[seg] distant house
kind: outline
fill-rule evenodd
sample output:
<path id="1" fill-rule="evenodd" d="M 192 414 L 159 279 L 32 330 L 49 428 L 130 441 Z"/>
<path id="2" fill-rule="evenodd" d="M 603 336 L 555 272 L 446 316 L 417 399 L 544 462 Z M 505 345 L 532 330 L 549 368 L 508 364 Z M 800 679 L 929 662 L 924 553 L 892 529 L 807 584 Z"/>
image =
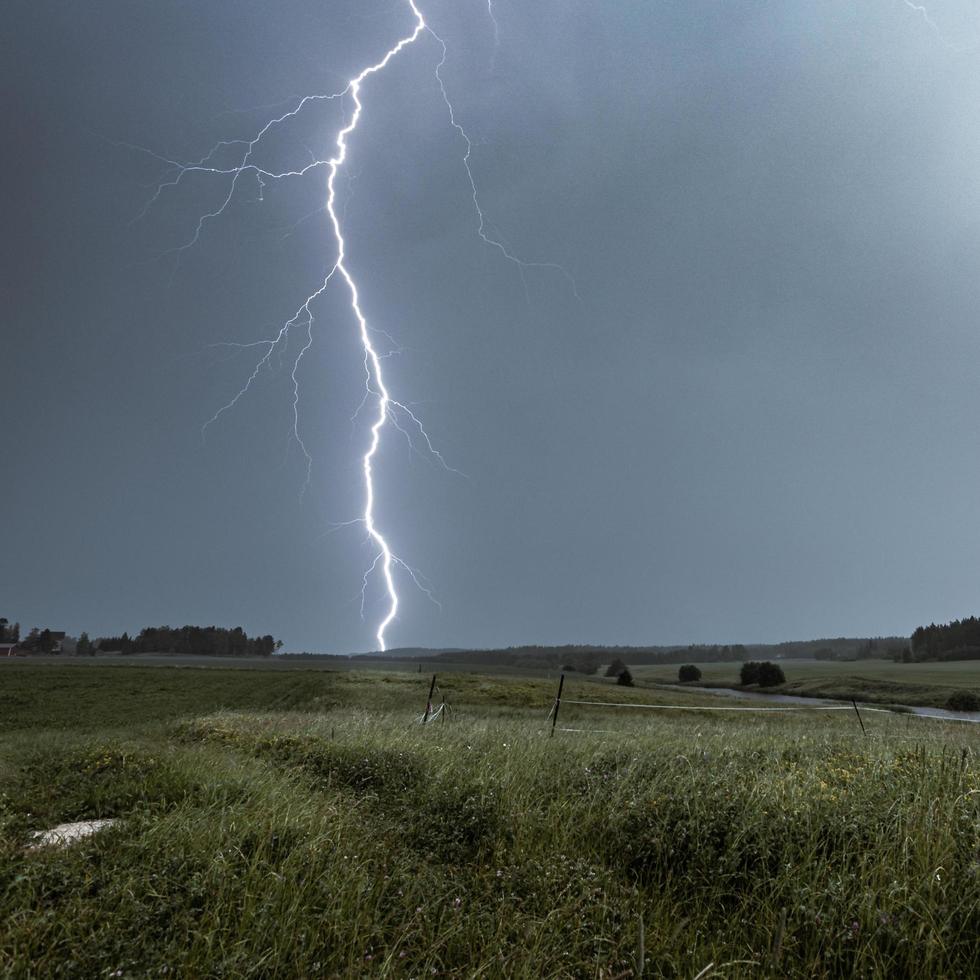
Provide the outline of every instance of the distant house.
<path id="1" fill-rule="evenodd" d="M 59 631 L 51 630 L 49 632 L 53 645 L 51 651 L 54 654 L 61 654 L 63 651 L 63 645 L 66 638 L 66 631 Z"/>
<path id="2" fill-rule="evenodd" d="M 0 657 L 17 655 L 18 651 L 18 645 L 14 643 L 4 642 L 0 644 Z"/>

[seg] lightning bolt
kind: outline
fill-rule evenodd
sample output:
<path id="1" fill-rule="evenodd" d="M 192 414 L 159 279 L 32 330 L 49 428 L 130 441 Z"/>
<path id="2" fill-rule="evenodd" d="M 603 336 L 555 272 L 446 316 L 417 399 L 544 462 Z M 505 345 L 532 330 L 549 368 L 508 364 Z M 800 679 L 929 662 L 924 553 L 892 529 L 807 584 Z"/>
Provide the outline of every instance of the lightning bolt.
<path id="1" fill-rule="evenodd" d="M 434 75 L 452 127 L 463 143 L 462 165 L 469 185 L 479 239 L 517 269 L 527 294 L 527 269 L 546 269 L 558 272 L 567 280 L 576 299 L 580 298 L 573 277 L 557 263 L 525 261 L 490 231 L 471 165 L 473 142 L 459 121 L 442 74 L 448 58 L 448 44 L 427 23 L 416 0 L 405 0 L 413 19 L 412 29 L 389 48 L 380 59 L 364 68 L 337 93 L 308 95 L 265 108 L 279 111 L 247 139 L 221 140 L 200 160 L 181 161 L 142 147 L 123 144 L 146 153 L 165 165 L 167 172 L 134 221 L 143 219 L 163 196 L 197 173 L 230 179 L 218 206 L 200 215 L 189 237 L 163 254 L 176 254 L 178 265 L 182 254 L 199 243 L 208 224 L 229 209 L 246 176 L 254 177 L 260 202 L 267 182 L 304 177 L 318 169 L 326 171 L 326 213 L 336 249 L 334 262 L 321 281 L 271 337 L 247 343 L 217 345 L 239 349 L 265 350 L 238 392 L 202 425 L 202 437 L 249 392 L 264 370 L 272 370 L 275 356 L 281 361 L 293 330 L 302 330 L 300 347 L 291 360 L 292 420 L 290 438 L 298 444 L 306 462 L 306 478 L 300 495 L 309 487 L 313 459 L 300 434 L 300 365 L 313 344 L 314 306 L 335 278 L 344 282 L 363 353 L 366 392 L 351 422 L 370 404 L 372 409 L 368 446 L 361 459 L 364 493 L 362 516 L 334 527 L 362 526 L 376 553 L 363 574 L 360 596 L 362 619 L 370 581 L 380 573 L 387 604 L 374 634 L 380 651 L 386 650 L 386 632 L 400 609 L 394 570 L 403 569 L 422 593 L 439 605 L 424 576 L 396 555 L 376 522 L 375 467 L 387 422 L 405 437 L 412 451 L 421 452 L 414 441 L 419 438 L 426 454 L 450 472 L 465 476 L 448 464 L 431 439 L 417 413 L 389 392 L 381 361 L 398 350 L 380 351 L 373 336 L 391 336 L 370 326 L 361 306 L 359 287 L 348 266 L 342 219 L 337 210 L 337 179 L 347 161 L 349 140 L 357 129 L 363 113 L 362 85 L 372 76 L 380 73 L 405 49 L 414 44 L 427 32 L 440 46 L 441 54 Z M 332 154 L 324 160 L 304 146 L 310 159 L 291 169 L 274 170 L 260 166 L 254 159 L 263 141 L 274 130 L 290 122 L 311 105 L 335 102 L 354 106 L 334 137 Z M 499 29 L 492 0 L 487 0 L 487 11 L 494 30 L 494 59 L 499 45 Z"/>
<path id="2" fill-rule="evenodd" d="M 340 130 L 335 141 L 336 153 L 328 160 L 327 199 L 326 209 L 332 224 L 337 244 L 337 256 L 334 271 L 339 272 L 349 290 L 351 307 L 357 321 L 364 353 L 367 376 L 366 387 L 377 395 L 377 411 L 370 430 L 370 444 L 362 459 L 365 491 L 363 522 L 368 535 L 378 548 L 382 574 L 388 598 L 388 609 L 377 628 L 375 635 L 381 652 L 386 650 L 385 633 L 398 611 L 399 599 L 392 572 L 395 558 L 387 541 L 376 525 L 374 515 L 375 492 L 373 474 L 373 464 L 380 445 L 382 428 L 389 417 L 391 398 L 384 381 L 380 357 L 372 342 L 367 322 L 360 305 L 358 288 L 345 263 L 346 247 L 339 218 L 336 211 L 336 176 L 347 157 L 347 138 L 357 127 L 362 111 L 360 88 L 365 79 L 382 70 L 405 47 L 414 43 L 427 26 L 414 0 L 407 0 L 416 21 L 413 32 L 396 43 L 379 62 L 366 68 L 350 82 L 348 89 L 355 107 L 348 124 Z"/>
<path id="3" fill-rule="evenodd" d="M 500 44 L 500 31 L 499 24 L 496 18 L 494 7 L 494 0 L 487 0 L 487 9 L 488 15 L 493 27 L 494 42 L 493 53 L 490 62 L 490 70 L 492 74 L 495 70 L 496 66 L 496 60 Z"/>

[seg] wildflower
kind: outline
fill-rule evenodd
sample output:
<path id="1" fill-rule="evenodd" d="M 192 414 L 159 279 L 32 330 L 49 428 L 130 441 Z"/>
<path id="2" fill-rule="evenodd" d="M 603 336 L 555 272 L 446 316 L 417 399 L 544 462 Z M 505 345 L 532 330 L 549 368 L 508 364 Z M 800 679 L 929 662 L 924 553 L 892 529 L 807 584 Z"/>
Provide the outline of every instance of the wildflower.
<path id="1" fill-rule="evenodd" d="M 453 908 L 458 909 L 461 907 L 462 901 L 461 897 L 457 896 L 453 902 Z"/>

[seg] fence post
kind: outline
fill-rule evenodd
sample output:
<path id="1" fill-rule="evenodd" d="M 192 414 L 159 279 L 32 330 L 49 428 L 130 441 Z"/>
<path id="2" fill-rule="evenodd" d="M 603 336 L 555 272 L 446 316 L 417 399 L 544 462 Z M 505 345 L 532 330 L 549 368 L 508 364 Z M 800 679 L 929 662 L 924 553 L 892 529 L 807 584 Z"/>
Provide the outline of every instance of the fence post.
<path id="1" fill-rule="evenodd" d="M 561 675 L 552 718 L 552 725 L 550 734 L 550 738 L 554 736 L 561 700 L 562 691 L 565 677 L 564 672 Z"/>
<path id="2" fill-rule="evenodd" d="M 852 699 L 852 704 L 856 713 L 861 727 L 862 733 L 866 735 L 866 730 L 855 700 Z"/>
<path id="3" fill-rule="evenodd" d="M 421 724 L 426 724 L 432 709 L 432 699 L 436 683 L 436 674 L 433 674 L 429 690 L 426 707 L 422 719 Z"/>

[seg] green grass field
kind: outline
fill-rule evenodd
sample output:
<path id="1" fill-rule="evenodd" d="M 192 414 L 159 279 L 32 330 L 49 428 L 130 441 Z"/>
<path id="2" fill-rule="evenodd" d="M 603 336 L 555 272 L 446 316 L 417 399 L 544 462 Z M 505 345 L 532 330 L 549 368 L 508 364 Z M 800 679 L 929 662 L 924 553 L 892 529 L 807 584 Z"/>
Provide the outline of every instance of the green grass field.
<path id="1" fill-rule="evenodd" d="M 619 688 L 571 678 L 557 727 L 603 731 L 548 734 L 553 681 L 458 673 L 439 680 L 454 710 L 449 720 L 418 726 L 429 677 L 410 674 L 22 663 L 0 666 L 0 975 L 12 977 L 635 977 L 667 977 L 963 977 L 980 975 L 980 735 L 973 726 L 873 713 L 865 736 L 847 712 L 717 712 L 718 700 L 690 692 Z M 118 817 L 116 826 L 66 849 L 27 850 L 30 833 L 63 821 Z M 571 705 L 570 700 L 689 704 L 684 711 Z"/>
<path id="2" fill-rule="evenodd" d="M 925 706 L 944 707 L 948 698 L 954 691 L 966 689 L 980 694 L 980 661 L 919 663 L 904 664 L 883 660 L 865 660 L 850 662 L 837 662 L 806 660 L 780 660 L 788 683 L 771 690 L 779 693 L 884 703 L 897 703 Z M 704 663 L 697 665 L 702 672 L 702 686 L 730 686 L 738 684 L 740 663 Z M 632 669 L 639 683 L 677 683 L 677 666 L 640 666 Z"/>

